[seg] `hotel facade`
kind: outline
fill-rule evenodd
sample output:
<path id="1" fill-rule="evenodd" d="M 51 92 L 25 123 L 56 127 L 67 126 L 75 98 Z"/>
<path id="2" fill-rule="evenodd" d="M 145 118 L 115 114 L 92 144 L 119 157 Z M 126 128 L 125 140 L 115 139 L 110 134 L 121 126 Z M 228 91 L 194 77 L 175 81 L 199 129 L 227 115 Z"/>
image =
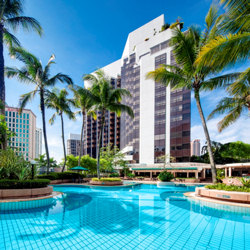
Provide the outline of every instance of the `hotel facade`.
<path id="1" fill-rule="evenodd" d="M 171 89 L 171 85 L 167 87 L 150 79 L 146 79 L 146 73 L 154 70 L 162 64 L 167 64 L 176 65 L 172 49 L 168 44 L 173 34 L 171 29 L 162 30 L 162 26 L 165 24 L 164 15 L 162 15 L 132 32 L 128 36 L 121 59 L 102 68 L 107 75 L 111 77 L 113 82 L 120 79 L 120 86 L 130 91 L 133 96 L 124 98 L 123 103 L 129 105 L 133 109 L 135 116 L 133 120 L 127 114 L 122 114 L 120 120 L 115 121 L 120 130 L 116 130 L 116 136 L 120 142 L 119 147 L 126 155 L 126 159 L 133 163 L 143 165 L 160 163 L 159 157 L 163 155 L 175 157 L 177 162 L 185 162 L 189 161 L 190 153 L 190 104 L 191 98 L 190 91 L 186 89 Z M 85 143 L 88 144 L 88 135 L 90 138 L 93 134 L 90 129 L 90 118 L 86 118 L 86 122 Z M 97 144 L 98 128 L 93 132 L 96 133 L 95 142 Z M 88 87 L 88 82 L 85 82 L 85 86 Z"/>
<path id="2" fill-rule="evenodd" d="M 23 109 L 22 113 L 20 115 L 19 110 L 19 108 L 13 107 L 8 107 L 8 105 L 5 109 L 5 118 L 7 125 L 9 129 L 10 130 L 16 134 L 12 137 L 9 142 L 9 146 L 16 149 L 19 154 L 24 156 L 24 159 L 28 161 L 33 160 L 36 158 L 36 117 L 34 113 L 30 110 L 28 109 Z"/>

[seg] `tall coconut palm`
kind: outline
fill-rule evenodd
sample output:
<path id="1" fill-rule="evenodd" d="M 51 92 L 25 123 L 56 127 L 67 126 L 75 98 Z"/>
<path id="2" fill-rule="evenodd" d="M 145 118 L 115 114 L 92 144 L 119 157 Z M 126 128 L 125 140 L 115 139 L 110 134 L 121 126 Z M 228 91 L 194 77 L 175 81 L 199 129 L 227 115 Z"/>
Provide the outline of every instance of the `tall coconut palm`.
<path id="1" fill-rule="evenodd" d="M 208 88 L 212 89 L 216 86 L 222 86 L 229 83 L 239 75 L 237 74 L 229 74 L 208 79 L 210 75 L 217 71 L 217 69 L 212 67 L 203 67 L 199 64 L 195 64 L 198 55 L 203 46 L 215 36 L 217 32 L 216 28 L 217 26 L 217 9 L 212 5 L 205 19 L 206 27 L 203 33 L 198 29 L 194 27 L 190 27 L 186 32 L 181 32 L 181 30 L 177 28 L 174 29 L 170 44 L 172 46 L 177 65 L 163 65 L 154 71 L 148 73 L 147 77 L 168 86 L 170 83 L 172 88 L 186 88 L 194 91 L 194 96 L 201 120 L 207 143 L 212 175 L 213 182 L 216 182 L 216 167 L 213 155 L 210 137 L 209 134 L 201 105 L 200 96 L 200 91 Z"/>
<path id="2" fill-rule="evenodd" d="M 56 116 L 60 116 L 61 122 L 61 126 L 62 140 L 64 156 L 64 162 L 62 170 L 62 172 L 64 171 L 67 159 L 66 156 L 65 138 L 64 135 L 64 125 L 63 114 L 64 114 L 70 119 L 75 119 L 75 116 L 71 109 L 72 104 L 73 106 L 73 101 L 74 100 L 66 98 L 68 97 L 68 93 L 66 89 L 63 89 L 59 91 L 56 87 L 53 90 L 46 95 L 45 104 L 46 107 L 53 109 L 56 111 L 52 116 L 49 121 L 50 124 L 53 125 L 56 118 Z"/>
<path id="3" fill-rule="evenodd" d="M 226 97 L 221 100 L 217 105 L 216 107 L 211 113 L 208 118 L 209 119 L 213 118 L 216 114 L 226 114 L 226 115 L 218 124 L 218 128 L 219 132 L 220 132 L 236 121 L 242 114 L 248 111 L 249 113 L 249 118 L 250 116 L 250 68 L 240 75 L 240 76 L 235 82 L 228 86 L 227 91 L 230 96 L 231 97 Z"/>
<path id="4" fill-rule="evenodd" d="M 42 34 L 42 29 L 39 23 L 36 19 L 26 16 L 22 16 L 23 12 L 23 0 L 1 0 L 0 3 L 0 100 L 3 105 L 0 109 L 0 115 L 5 116 L 5 92 L 4 69 L 4 44 L 11 48 L 14 46 L 19 46 L 20 43 L 16 37 L 12 33 L 12 31 L 16 32 L 18 28 L 22 28 L 27 31 L 34 30 L 40 35 Z M 3 145 L 6 149 L 7 142 L 6 139 Z"/>
<path id="5" fill-rule="evenodd" d="M 55 57 L 54 55 L 51 56 L 48 62 L 44 67 L 39 59 L 35 56 L 22 48 L 17 48 L 13 51 L 13 55 L 25 65 L 20 68 L 5 68 L 5 73 L 8 78 L 16 77 L 20 81 L 27 84 L 33 84 L 35 88 L 34 90 L 28 93 L 21 95 L 20 104 L 20 111 L 24 108 L 28 102 L 32 100 L 38 94 L 40 98 L 40 106 L 42 117 L 43 129 L 45 148 L 47 159 L 47 172 L 49 172 L 50 165 L 48 144 L 47 140 L 45 116 L 45 99 L 49 92 L 49 89 L 54 86 L 58 82 L 70 84 L 74 84 L 73 83 L 70 77 L 66 75 L 61 73 L 51 76 L 50 69 L 51 71 L 51 65 L 55 63 L 54 61 Z"/>
<path id="6" fill-rule="evenodd" d="M 101 128 L 99 134 L 98 142 L 97 163 L 97 174 L 100 179 L 100 151 L 102 146 L 104 126 L 105 126 L 105 115 L 107 111 L 115 112 L 119 117 L 122 112 L 127 113 L 130 117 L 134 117 L 133 110 L 128 106 L 121 103 L 123 97 L 130 97 L 131 95 L 129 91 L 125 89 L 121 88 L 114 89 L 111 84 L 109 77 L 106 76 L 103 70 L 99 69 L 93 74 L 88 74 L 84 76 L 84 80 L 89 82 L 91 85 L 91 91 L 94 96 L 95 100 L 95 109 L 99 111 L 100 113 Z"/>
<path id="7" fill-rule="evenodd" d="M 70 86 L 70 88 L 73 92 L 74 96 L 73 101 L 74 99 L 74 106 L 80 110 L 75 113 L 77 114 L 81 114 L 82 116 L 81 136 L 80 137 L 80 149 L 78 162 L 78 166 L 80 166 L 81 162 L 81 158 L 83 149 L 83 142 L 84 126 L 84 122 L 86 115 L 91 115 L 95 120 L 96 116 L 96 115 L 93 109 L 95 102 L 94 96 L 92 95 L 91 91 L 85 88 L 83 88 L 79 86 L 73 85 L 75 86 Z"/>

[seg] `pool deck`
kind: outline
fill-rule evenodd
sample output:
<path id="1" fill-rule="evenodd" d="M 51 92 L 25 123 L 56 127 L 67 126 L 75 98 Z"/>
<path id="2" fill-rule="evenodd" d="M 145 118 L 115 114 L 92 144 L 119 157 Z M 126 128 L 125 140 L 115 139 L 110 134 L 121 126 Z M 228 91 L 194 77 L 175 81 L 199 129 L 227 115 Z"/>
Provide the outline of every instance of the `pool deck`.
<path id="1" fill-rule="evenodd" d="M 224 205 L 238 206 L 250 208 L 250 204 L 248 204 L 236 202 L 227 201 L 215 199 L 202 197 L 198 196 L 195 195 L 195 192 L 188 192 L 183 194 L 185 195 L 185 196 L 194 200 L 206 201 L 207 202 L 216 203 Z"/>

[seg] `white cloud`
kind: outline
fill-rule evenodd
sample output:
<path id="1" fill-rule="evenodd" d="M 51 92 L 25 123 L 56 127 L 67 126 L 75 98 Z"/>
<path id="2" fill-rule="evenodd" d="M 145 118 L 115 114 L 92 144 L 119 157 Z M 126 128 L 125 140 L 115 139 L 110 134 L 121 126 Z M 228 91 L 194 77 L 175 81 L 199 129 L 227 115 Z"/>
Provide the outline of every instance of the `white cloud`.
<path id="1" fill-rule="evenodd" d="M 220 121 L 222 117 L 218 117 L 214 119 L 208 121 L 207 124 L 210 135 L 211 140 L 223 143 L 231 142 L 236 141 L 242 141 L 246 143 L 250 143 L 249 121 L 249 117 L 243 116 L 232 125 L 230 126 L 220 133 L 218 131 L 217 125 L 219 121 Z M 199 125 L 195 125 L 191 127 L 191 134 L 192 140 L 195 139 L 200 139 L 201 141 L 201 145 L 205 145 L 205 137 L 202 125 L 201 124 Z"/>

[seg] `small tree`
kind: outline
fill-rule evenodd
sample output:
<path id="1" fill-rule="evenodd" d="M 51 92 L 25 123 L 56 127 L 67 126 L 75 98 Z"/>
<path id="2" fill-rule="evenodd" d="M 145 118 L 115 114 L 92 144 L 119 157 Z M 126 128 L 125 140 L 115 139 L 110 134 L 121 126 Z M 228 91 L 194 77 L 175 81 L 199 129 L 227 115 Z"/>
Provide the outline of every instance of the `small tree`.
<path id="1" fill-rule="evenodd" d="M 163 162 L 164 166 L 164 170 L 166 168 L 166 164 L 167 165 L 171 167 L 171 163 L 176 162 L 176 158 L 168 154 L 167 154 L 157 157 L 157 160 L 159 160 L 159 162 Z"/>

